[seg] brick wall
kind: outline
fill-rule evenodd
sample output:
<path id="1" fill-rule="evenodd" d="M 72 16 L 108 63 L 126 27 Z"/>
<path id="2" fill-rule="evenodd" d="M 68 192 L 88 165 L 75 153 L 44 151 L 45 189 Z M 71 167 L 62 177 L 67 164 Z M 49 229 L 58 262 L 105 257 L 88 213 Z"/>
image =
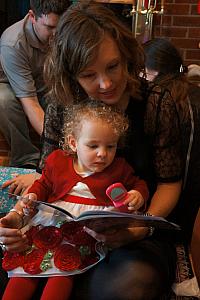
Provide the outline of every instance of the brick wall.
<path id="1" fill-rule="evenodd" d="M 185 64 L 188 65 L 192 63 L 200 64 L 200 15 L 197 11 L 198 0 L 165 0 L 164 16 L 156 16 L 155 14 L 154 20 L 153 35 L 156 37 L 162 36 L 170 39 L 181 51 Z"/>

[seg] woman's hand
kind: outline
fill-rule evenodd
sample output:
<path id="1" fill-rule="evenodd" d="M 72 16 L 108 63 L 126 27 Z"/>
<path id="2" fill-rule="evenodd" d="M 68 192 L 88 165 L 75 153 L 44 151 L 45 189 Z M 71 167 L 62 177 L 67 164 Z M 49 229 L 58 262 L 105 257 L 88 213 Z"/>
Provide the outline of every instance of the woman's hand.
<path id="1" fill-rule="evenodd" d="M 104 243 L 108 248 L 117 248 L 126 244 L 143 239 L 144 238 L 148 235 L 149 231 L 148 227 L 139 227 L 123 229 L 119 230 L 120 229 L 111 230 L 107 229 L 109 230 L 104 231 L 104 233 L 97 233 L 91 229 L 87 227 L 84 227 L 85 232 L 86 232 L 98 241 L 100 241 Z"/>
<path id="2" fill-rule="evenodd" d="M 9 212 L 6 216 L 0 219 L 0 243 L 4 245 L 5 250 L 13 252 L 18 251 L 18 252 L 23 251 L 29 248 L 28 241 L 26 237 L 26 235 L 22 234 L 22 233 L 19 228 L 21 228 L 22 222 L 21 216 L 14 212 Z"/>
<path id="3" fill-rule="evenodd" d="M 8 187 L 9 185 L 9 189 L 8 192 L 16 195 L 23 194 L 21 193 L 25 194 L 29 187 L 33 184 L 35 180 L 40 178 L 41 174 L 37 173 L 32 173 L 30 174 L 18 175 L 15 177 L 3 183 L 3 184 L 1 187 L 2 189 Z"/>

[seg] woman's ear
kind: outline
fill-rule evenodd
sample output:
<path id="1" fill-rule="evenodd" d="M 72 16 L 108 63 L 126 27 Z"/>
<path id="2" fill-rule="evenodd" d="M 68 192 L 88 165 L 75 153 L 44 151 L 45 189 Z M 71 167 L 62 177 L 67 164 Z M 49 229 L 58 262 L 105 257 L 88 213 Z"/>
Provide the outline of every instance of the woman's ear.
<path id="1" fill-rule="evenodd" d="M 28 13 L 29 17 L 29 18 L 31 21 L 33 25 L 36 21 L 36 18 L 34 13 L 33 10 L 30 9 Z"/>
<path id="2" fill-rule="evenodd" d="M 77 142 L 75 137 L 71 134 L 67 136 L 67 141 L 70 148 L 73 152 L 76 152 L 77 150 Z"/>

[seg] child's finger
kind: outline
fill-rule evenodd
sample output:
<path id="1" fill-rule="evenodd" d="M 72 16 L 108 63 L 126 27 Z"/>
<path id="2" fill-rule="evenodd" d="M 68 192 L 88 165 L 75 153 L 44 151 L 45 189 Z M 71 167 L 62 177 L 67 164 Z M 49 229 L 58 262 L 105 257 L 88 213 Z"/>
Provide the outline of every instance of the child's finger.
<path id="1" fill-rule="evenodd" d="M 24 204 L 33 205 L 34 205 L 34 204 L 37 199 L 36 195 L 32 193 L 30 193 L 22 197 L 22 200 Z"/>
<path id="2" fill-rule="evenodd" d="M 128 205 L 132 202 L 134 198 L 133 195 L 127 195 L 123 203 L 124 205 Z"/>
<path id="3" fill-rule="evenodd" d="M 139 199 L 136 199 L 132 201 L 128 204 L 128 209 L 131 210 L 138 210 L 140 207 L 141 206 L 140 201 L 137 200 Z"/>
<path id="4" fill-rule="evenodd" d="M 135 211 L 139 208 L 138 205 L 128 205 L 128 210 Z"/>
<path id="5" fill-rule="evenodd" d="M 27 194 L 26 196 L 22 197 L 21 196 L 21 200 L 25 206 L 27 204 L 31 201 L 30 200 L 28 196 Z"/>
<path id="6" fill-rule="evenodd" d="M 36 202 L 37 198 L 35 194 L 34 194 L 31 193 L 26 195 L 21 198 L 22 199 L 22 203 L 23 211 L 24 215 L 28 216 L 34 211 L 36 204 Z"/>

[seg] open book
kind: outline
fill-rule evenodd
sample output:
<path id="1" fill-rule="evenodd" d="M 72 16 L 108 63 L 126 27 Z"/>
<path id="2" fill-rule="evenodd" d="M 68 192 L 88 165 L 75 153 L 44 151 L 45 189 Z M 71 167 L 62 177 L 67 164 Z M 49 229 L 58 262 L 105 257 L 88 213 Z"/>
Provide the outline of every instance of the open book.
<path id="1" fill-rule="evenodd" d="M 153 216 L 149 216 L 142 213 L 125 213 L 114 210 L 112 211 L 98 210 L 86 211 L 82 213 L 77 217 L 74 216 L 69 212 L 61 208 L 49 203 L 38 201 L 37 204 L 37 210 L 45 212 L 52 212 L 54 217 L 57 215 L 61 218 L 69 222 L 77 222 L 83 226 L 86 226 L 97 232 L 102 232 L 108 229 L 117 229 L 124 228 L 141 227 L 145 226 L 149 227 L 152 226 L 156 228 L 168 230 L 180 230 L 180 226 L 174 223 L 167 221 L 165 218 Z"/>
<path id="2" fill-rule="evenodd" d="M 89 211 L 82 213 L 79 217 L 75 217 L 65 210 L 48 203 L 37 201 L 35 212 L 25 227 L 21 229 L 27 235 L 31 248 L 29 252 L 23 253 L 14 253 L 4 252 L 3 268 L 7 270 L 9 277 L 16 276 L 29 276 L 44 277 L 70 275 L 84 272 L 98 263 L 105 257 L 107 251 L 102 242 L 97 241 L 84 231 L 84 226 L 102 234 L 105 230 L 117 231 L 123 228 L 128 228 L 146 226 L 153 226 L 165 230 L 181 230 L 178 225 L 169 222 L 165 219 L 160 217 L 146 216 L 141 214 L 127 213 L 123 213 L 115 211 Z"/>

